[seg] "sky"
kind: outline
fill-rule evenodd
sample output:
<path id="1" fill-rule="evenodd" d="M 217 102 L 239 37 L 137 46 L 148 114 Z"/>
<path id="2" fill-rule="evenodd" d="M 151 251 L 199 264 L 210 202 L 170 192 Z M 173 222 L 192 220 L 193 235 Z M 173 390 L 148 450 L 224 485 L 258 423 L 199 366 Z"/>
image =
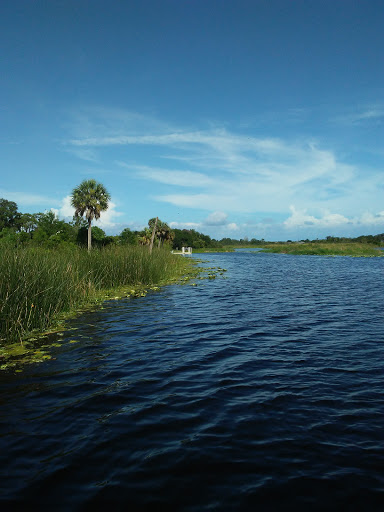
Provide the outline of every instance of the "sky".
<path id="1" fill-rule="evenodd" d="M 20 211 L 30 213 L 51 210 L 67 221 L 74 214 L 70 204 L 71 191 L 84 180 L 93 178 L 102 183 L 111 195 L 110 209 L 102 214 L 98 225 L 109 234 L 118 234 L 125 228 L 142 229 L 155 215 L 174 228 L 195 229 L 219 240 L 224 237 L 275 240 L 296 240 L 384 233 L 384 2 L 380 0 L 128 0 L 2 0 L 0 7 L 0 177 L 0 197 L 17 202 Z"/>

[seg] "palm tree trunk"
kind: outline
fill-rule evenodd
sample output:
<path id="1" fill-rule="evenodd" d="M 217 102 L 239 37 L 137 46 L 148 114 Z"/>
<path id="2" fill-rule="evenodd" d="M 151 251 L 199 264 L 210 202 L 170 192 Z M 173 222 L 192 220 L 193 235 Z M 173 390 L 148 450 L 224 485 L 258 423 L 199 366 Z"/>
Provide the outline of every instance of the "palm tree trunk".
<path id="1" fill-rule="evenodd" d="M 91 236 L 92 236 L 91 233 L 91 220 L 89 217 L 88 222 L 88 251 L 92 250 L 91 249 L 91 239 L 92 241 Z"/>
<path id="2" fill-rule="evenodd" d="M 157 216 L 155 222 L 154 227 L 152 233 L 150 245 L 149 251 L 151 255 L 153 247 L 153 246 L 155 234 L 156 233 L 156 229 L 158 220 L 158 218 Z"/>

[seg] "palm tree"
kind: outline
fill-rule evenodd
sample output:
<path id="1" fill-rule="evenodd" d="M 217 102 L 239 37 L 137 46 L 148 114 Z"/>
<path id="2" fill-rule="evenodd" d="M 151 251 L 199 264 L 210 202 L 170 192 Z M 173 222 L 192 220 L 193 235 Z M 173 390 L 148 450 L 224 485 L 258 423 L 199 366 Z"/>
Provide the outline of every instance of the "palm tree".
<path id="1" fill-rule="evenodd" d="M 149 250 L 151 255 L 153 248 L 154 239 L 157 234 L 157 227 L 159 220 L 157 216 L 156 219 L 150 219 L 148 223 L 150 229 L 151 227 L 152 229 L 152 231 L 150 243 L 150 247 Z M 153 222 L 154 220 L 154 224 Z"/>
<path id="2" fill-rule="evenodd" d="M 140 245 L 150 245 L 151 241 L 152 232 L 153 231 L 148 228 L 144 228 L 144 229 L 139 235 L 139 236 L 138 240 Z"/>
<path id="3" fill-rule="evenodd" d="M 110 195 L 102 184 L 97 182 L 93 179 L 85 180 L 77 187 L 73 189 L 71 203 L 75 210 L 75 217 L 81 217 L 85 215 L 88 224 L 88 250 L 91 250 L 91 224 L 93 219 L 99 219 L 101 212 L 108 209 L 108 203 L 110 199 Z"/>
<path id="4" fill-rule="evenodd" d="M 170 243 L 174 238 L 174 233 L 167 224 L 161 221 L 160 220 L 157 228 L 158 246 L 159 247 L 161 245 L 165 243 Z"/>
<path id="5" fill-rule="evenodd" d="M 149 242 L 150 248 L 150 252 L 152 252 L 153 243 L 155 238 L 156 238 L 159 247 L 164 243 L 170 243 L 174 238 L 174 233 L 166 223 L 162 221 L 157 217 L 149 220 L 148 223 L 149 228 L 145 228 L 152 231 L 151 241 Z"/>

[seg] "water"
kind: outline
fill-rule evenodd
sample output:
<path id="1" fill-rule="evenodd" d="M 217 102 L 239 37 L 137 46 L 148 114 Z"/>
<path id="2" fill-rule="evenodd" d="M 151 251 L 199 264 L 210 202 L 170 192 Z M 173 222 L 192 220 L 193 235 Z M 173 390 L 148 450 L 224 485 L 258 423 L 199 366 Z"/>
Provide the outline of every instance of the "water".
<path id="1" fill-rule="evenodd" d="M 15 506 L 34 507 L 39 510 L 89 510 L 108 507 L 112 510 L 179 510 L 183 511 L 286 510 L 384 510 L 384 317 L 382 303 L 384 288 L 384 259 L 253 254 L 244 251 L 232 254 L 207 255 L 208 265 L 227 268 L 226 279 L 197 281 L 198 286 L 169 286 L 142 299 L 112 301 L 102 310 L 84 315 L 71 324 L 78 329 L 64 333 L 63 345 L 54 349 L 55 360 L 32 366 L 20 374 L 1 374 L 0 416 L 1 510 L 13 510 Z"/>

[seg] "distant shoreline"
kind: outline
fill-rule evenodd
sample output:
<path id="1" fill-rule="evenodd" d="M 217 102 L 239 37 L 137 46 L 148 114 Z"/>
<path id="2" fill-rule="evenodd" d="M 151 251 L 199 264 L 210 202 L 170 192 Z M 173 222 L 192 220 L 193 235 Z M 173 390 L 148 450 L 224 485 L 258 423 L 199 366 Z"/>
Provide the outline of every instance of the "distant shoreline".
<path id="1" fill-rule="evenodd" d="M 221 252 L 219 253 L 233 252 L 237 249 L 259 249 L 263 252 L 284 254 L 299 255 L 337 256 L 366 257 L 384 257 L 384 251 L 378 247 L 368 243 L 352 242 L 290 242 L 278 243 L 272 242 L 263 244 L 253 245 L 225 246 L 220 248 L 203 248 L 193 249 L 193 253 L 210 253 Z"/>

